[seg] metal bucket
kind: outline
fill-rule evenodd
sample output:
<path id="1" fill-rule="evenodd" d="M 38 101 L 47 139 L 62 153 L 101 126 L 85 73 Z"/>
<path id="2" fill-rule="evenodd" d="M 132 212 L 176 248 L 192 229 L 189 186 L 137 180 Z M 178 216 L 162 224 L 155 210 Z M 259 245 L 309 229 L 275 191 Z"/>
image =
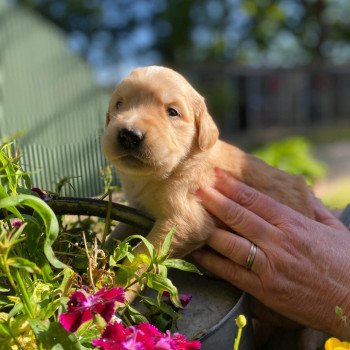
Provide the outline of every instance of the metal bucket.
<path id="1" fill-rule="evenodd" d="M 249 350 L 254 349 L 253 327 L 246 294 L 224 281 L 207 276 L 184 272 L 175 271 L 171 271 L 169 277 L 177 287 L 180 293 L 188 293 L 192 295 L 192 300 L 182 313 L 183 317 L 178 323 L 178 329 L 180 333 L 184 334 L 190 339 L 199 338 L 202 350 L 232 350 L 237 331 L 235 320 L 242 313 L 247 319 L 247 324 L 243 329 L 239 350 Z"/>

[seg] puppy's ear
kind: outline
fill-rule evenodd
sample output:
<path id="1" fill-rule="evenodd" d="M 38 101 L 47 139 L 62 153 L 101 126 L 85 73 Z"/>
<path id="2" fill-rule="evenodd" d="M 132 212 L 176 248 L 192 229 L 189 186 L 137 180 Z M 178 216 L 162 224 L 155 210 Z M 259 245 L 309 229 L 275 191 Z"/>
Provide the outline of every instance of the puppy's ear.
<path id="1" fill-rule="evenodd" d="M 105 127 L 107 127 L 110 121 L 110 116 L 108 111 L 106 114 L 105 125 Z"/>
<path id="2" fill-rule="evenodd" d="M 219 132 L 217 127 L 212 118 L 209 114 L 203 97 L 198 95 L 195 99 L 195 119 L 197 127 L 198 133 L 198 143 L 199 147 L 202 151 L 210 149 L 214 145 L 218 139 Z"/>

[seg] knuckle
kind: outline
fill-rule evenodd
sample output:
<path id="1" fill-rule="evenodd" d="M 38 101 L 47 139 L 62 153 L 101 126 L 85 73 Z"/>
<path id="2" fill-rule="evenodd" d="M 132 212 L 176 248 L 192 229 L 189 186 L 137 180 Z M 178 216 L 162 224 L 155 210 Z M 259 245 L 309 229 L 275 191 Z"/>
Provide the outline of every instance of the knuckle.
<path id="1" fill-rule="evenodd" d="M 227 206 L 223 208 L 222 215 L 222 219 L 225 224 L 232 229 L 243 222 L 244 222 L 245 218 L 245 212 L 243 208 L 239 206 L 233 205 L 227 205 Z"/>
<path id="2" fill-rule="evenodd" d="M 239 201 L 243 206 L 248 207 L 252 206 L 254 204 L 258 201 L 259 193 L 255 191 L 253 191 L 247 188 L 243 189 L 245 190 L 240 191 L 239 196 Z"/>
<path id="3" fill-rule="evenodd" d="M 238 248 L 237 242 L 236 240 L 231 238 L 232 239 L 227 240 L 225 247 L 225 251 L 224 252 L 225 256 L 229 257 L 233 257 L 237 255 L 239 247 Z"/>

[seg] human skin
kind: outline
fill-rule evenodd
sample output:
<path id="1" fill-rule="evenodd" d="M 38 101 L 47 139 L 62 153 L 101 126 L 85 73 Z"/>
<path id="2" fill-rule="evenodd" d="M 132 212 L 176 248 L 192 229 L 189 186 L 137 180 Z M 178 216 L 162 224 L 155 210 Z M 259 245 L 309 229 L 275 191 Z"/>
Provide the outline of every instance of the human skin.
<path id="1" fill-rule="evenodd" d="M 210 235 L 207 244 L 213 250 L 201 249 L 193 253 L 195 260 L 207 270 L 231 283 L 254 297 L 270 309 L 287 318 L 305 326 L 320 330 L 339 338 L 349 338 L 348 327 L 335 312 L 335 306 L 341 307 L 344 315 L 350 316 L 350 231 L 335 217 L 311 194 L 316 220 L 312 220 L 235 179 L 224 171 L 217 169 L 217 183 L 215 188 L 201 188 L 197 193 L 205 208 L 227 226 L 230 231 L 216 227 Z M 257 247 L 257 252 L 251 271 L 245 267 L 252 241 Z"/>

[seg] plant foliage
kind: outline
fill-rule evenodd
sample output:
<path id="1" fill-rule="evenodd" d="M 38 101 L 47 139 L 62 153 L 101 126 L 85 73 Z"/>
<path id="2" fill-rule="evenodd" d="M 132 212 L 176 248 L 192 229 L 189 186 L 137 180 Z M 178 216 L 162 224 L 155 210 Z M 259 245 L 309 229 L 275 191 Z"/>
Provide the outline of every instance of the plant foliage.
<path id="1" fill-rule="evenodd" d="M 144 341 L 162 342 L 169 341 L 176 350 L 176 343 L 189 344 L 189 349 L 199 349 L 199 343 L 188 341 L 181 335 L 166 336 L 165 332 L 176 332 L 176 322 L 183 305 L 177 289 L 168 277 L 168 268 L 174 268 L 186 271 L 198 272 L 196 267 L 183 260 L 168 258 L 171 241 L 175 228 L 171 229 L 163 244 L 158 251 L 142 236 L 134 235 L 118 243 L 112 254 L 103 249 L 97 238 L 100 222 L 90 219 L 67 221 L 58 217 L 39 195 L 38 189 L 33 190 L 29 175 L 22 170 L 19 164 L 19 157 L 12 141 L 0 144 L 0 346 L 0 350 L 17 349 L 90 349 L 106 341 L 120 342 L 122 345 L 122 339 L 108 339 L 108 329 L 120 327 L 125 341 L 134 332 L 142 332 L 143 324 L 153 323 L 155 337 Z M 155 299 L 138 294 L 139 302 L 133 307 L 125 300 L 124 295 L 133 292 L 133 287 L 137 282 L 142 292 L 147 286 L 155 291 Z M 134 256 L 131 243 L 136 240 L 141 241 L 147 248 L 148 254 Z M 140 312 L 139 304 L 143 304 L 146 311 Z M 164 291 L 170 297 L 164 298 Z M 123 262 L 128 259 L 128 265 Z"/>
<path id="2" fill-rule="evenodd" d="M 293 137 L 277 142 L 271 143 L 260 149 L 254 152 L 257 156 L 269 164 L 295 175 L 303 175 L 309 185 L 313 185 L 315 181 L 320 179 L 325 175 L 326 171 L 325 166 L 314 158 L 311 152 L 311 146 L 307 139 L 300 137 Z"/>

